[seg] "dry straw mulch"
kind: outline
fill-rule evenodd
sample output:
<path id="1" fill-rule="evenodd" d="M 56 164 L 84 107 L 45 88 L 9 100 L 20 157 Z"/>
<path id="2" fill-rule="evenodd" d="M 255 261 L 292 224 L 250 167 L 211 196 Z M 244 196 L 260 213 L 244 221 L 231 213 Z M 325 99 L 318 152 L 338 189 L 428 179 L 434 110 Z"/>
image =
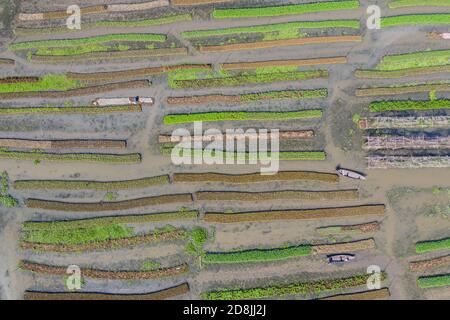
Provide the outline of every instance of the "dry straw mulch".
<path id="1" fill-rule="evenodd" d="M 339 57 L 322 58 L 306 59 L 299 59 L 277 60 L 260 61 L 252 62 L 224 63 L 220 67 L 225 70 L 233 70 L 254 69 L 264 67 L 294 67 L 313 66 L 329 64 L 343 64 L 347 63 L 347 58 L 343 56 Z"/>
<path id="2" fill-rule="evenodd" d="M 359 36 L 339 36 L 317 37 L 304 38 L 281 40 L 259 41 L 260 42 L 244 43 L 233 44 L 223 45 L 199 46 L 199 52 L 223 52 L 244 50 L 276 48 L 284 46 L 293 46 L 313 44 L 337 43 L 340 42 L 358 42 L 362 41 L 362 37 L 358 35 Z"/>
<path id="3" fill-rule="evenodd" d="M 123 294 L 101 293 L 75 292 L 48 292 L 26 291 L 24 294 L 24 300 L 162 300 L 179 296 L 189 292 L 189 287 L 188 283 L 183 283 L 183 284 L 156 292 L 135 294 Z"/>
<path id="4" fill-rule="evenodd" d="M 142 280 L 155 279 L 180 275 L 188 272 L 189 268 L 187 264 L 183 264 L 177 266 L 146 271 L 113 271 L 85 268 L 81 268 L 81 274 L 85 277 L 97 279 L 120 280 Z M 37 273 L 53 275 L 66 275 L 67 267 L 63 266 L 55 266 L 36 263 L 28 261 L 22 261 L 20 264 L 21 269 Z"/>
<path id="5" fill-rule="evenodd" d="M 320 245 L 312 245 L 312 255 L 325 254 L 344 253 L 372 249 L 376 248 L 376 245 L 374 239 L 367 239 L 363 240 L 356 241 L 343 243 L 330 244 Z"/>
<path id="6" fill-rule="evenodd" d="M 173 71 L 184 70 L 198 68 L 211 68 L 211 65 L 207 64 L 200 65 L 198 64 L 187 64 L 183 65 L 172 65 L 157 67 L 152 67 L 136 69 L 125 70 L 105 72 L 87 73 L 81 73 L 67 72 L 67 78 L 74 80 L 85 81 L 105 81 L 122 79 L 127 78 L 133 78 L 144 77 L 150 75 Z"/>
<path id="7" fill-rule="evenodd" d="M 445 256 L 426 260 L 411 262 L 410 265 L 410 270 L 413 271 L 419 271 L 431 269 L 450 265 L 450 255 Z"/>
<path id="8" fill-rule="evenodd" d="M 122 149 L 126 148 L 126 140 L 34 140 L 20 139 L 0 138 L 0 147 L 15 148 L 43 149 L 60 149 L 83 148 L 93 149 L 110 148 L 115 148 Z"/>
<path id="9" fill-rule="evenodd" d="M 71 56 L 62 56 L 40 55 L 32 55 L 31 62 L 47 64 L 68 63 L 68 62 L 87 63 L 106 61 L 117 59 L 131 60 L 135 59 L 166 56 L 183 55 L 187 55 L 187 48 L 167 48 L 135 50 L 102 52 L 93 52 Z"/>
<path id="10" fill-rule="evenodd" d="M 173 182 L 193 183 L 198 182 L 214 182 L 236 184 L 254 183 L 282 181 L 290 181 L 305 180 L 335 183 L 339 182 L 339 176 L 333 173 L 329 173 L 304 171 L 282 171 L 272 175 L 261 175 L 260 173 L 240 174 L 203 173 L 173 173 Z"/>

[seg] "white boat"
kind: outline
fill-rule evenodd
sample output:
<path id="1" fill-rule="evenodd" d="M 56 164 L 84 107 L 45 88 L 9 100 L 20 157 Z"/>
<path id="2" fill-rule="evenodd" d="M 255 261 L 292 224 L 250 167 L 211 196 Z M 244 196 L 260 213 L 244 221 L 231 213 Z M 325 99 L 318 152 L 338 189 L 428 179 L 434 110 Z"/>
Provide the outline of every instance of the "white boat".
<path id="1" fill-rule="evenodd" d="M 366 180 L 366 178 L 363 174 L 353 171 L 345 169 L 337 169 L 338 173 L 345 177 L 347 177 L 353 179 Z"/>
<path id="2" fill-rule="evenodd" d="M 153 98 L 149 97 L 141 97 L 136 96 L 136 97 L 113 98 L 98 98 L 93 101 L 93 104 L 97 106 L 105 106 L 124 105 L 139 105 L 137 104 L 146 105 L 153 105 L 154 101 Z"/>
<path id="3" fill-rule="evenodd" d="M 328 263 L 332 264 L 335 263 L 343 263 L 348 262 L 354 259 L 355 259 L 355 255 L 351 254 L 335 254 L 333 255 L 328 255 L 327 258 L 328 259 Z"/>

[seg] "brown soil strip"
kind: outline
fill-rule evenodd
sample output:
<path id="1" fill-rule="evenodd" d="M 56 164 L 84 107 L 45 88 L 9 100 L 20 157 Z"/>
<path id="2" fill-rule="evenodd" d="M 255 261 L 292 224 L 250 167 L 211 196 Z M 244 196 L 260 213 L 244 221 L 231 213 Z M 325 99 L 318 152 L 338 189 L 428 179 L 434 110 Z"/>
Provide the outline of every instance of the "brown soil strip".
<path id="1" fill-rule="evenodd" d="M 247 50 L 258 49 L 273 48 L 285 46 L 292 46 L 312 44 L 323 44 L 327 43 L 348 42 L 358 42 L 362 41 L 362 36 L 330 36 L 328 37 L 315 37 L 294 39 L 280 40 L 263 41 L 248 43 L 242 43 L 225 45 L 203 46 L 204 45 L 199 46 L 199 52 L 217 52 Z"/>
<path id="2" fill-rule="evenodd" d="M 336 295 L 322 298 L 319 300 L 367 300 L 384 299 L 388 299 L 390 296 L 390 292 L 388 288 L 384 288 L 380 289 L 361 292 Z"/>
<path id="3" fill-rule="evenodd" d="M 85 277 L 96 279 L 121 280 L 141 280 L 156 279 L 166 277 L 171 277 L 186 273 L 189 269 L 188 264 L 183 264 L 177 266 L 146 271 L 111 271 L 87 268 L 81 268 L 81 274 Z M 65 276 L 68 267 L 54 266 L 36 263 L 28 261 L 22 261 L 20 264 L 21 269 L 37 273 L 40 273 L 52 275 L 60 275 Z"/>
<path id="4" fill-rule="evenodd" d="M 201 5 L 210 4 L 221 3 L 232 2 L 236 0 L 171 0 L 171 4 L 174 6 L 188 6 Z"/>
<path id="5" fill-rule="evenodd" d="M 153 67 L 137 69 L 116 71 L 107 72 L 87 73 L 73 73 L 71 72 L 67 73 L 67 77 L 70 79 L 82 81 L 96 81 L 115 80 L 127 78 L 134 78 L 141 77 L 173 71 L 190 69 L 197 68 L 211 68 L 211 65 L 207 64 L 200 65 L 198 64 L 186 64 L 184 65 L 173 65 L 157 67 Z"/>
<path id="6" fill-rule="evenodd" d="M 58 149 L 85 148 L 92 148 L 96 149 L 107 148 L 117 148 L 122 149 L 126 148 L 126 140 L 34 140 L 18 139 L 0 138 L 0 147 L 17 148 L 45 149 Z"/>
<path id="7" fill-rule="evenodd" d="M 50 252 L 82 252 L 102 250 L 111 250 L 121 248 L 127 248 L 167 241 L 183 239 L 187 233 L 181 229 L 177 229 L 175 230 L 166 232 L 142 235 L 119 239 L 115 239 L 97 242 L 78 244 L 58 244 L 38 243 L 22 241 L 21 246 L 22 249 L 43 252 L 49 251 Z"/>
<path id="8" fill-rule="evenodd" d="M 359 231 L 365 233 L 375 232 L 379 230 L 380 228 L 380 223 L 378 222 L 368 222 L 370 223 L 366 223 L 354 225 L 346 225 L 341 227 L 343 232 L 348 231 Z"/>
<path id="9" fill-rule="evenodd" d="M 62 98 L 82 96 L 86 95 L 90 95 L 119 90 L 126 88 L 129 89 L 148 88 L 151 83 L 147 80 L 134 80 L 136 81 L 131 81 L 108 84 L 101 85 L 69 90 L 65 91 L 47 91 L 25 92 L 0 93 L 0 98 L 3 99 L 30 98 Z"/>
<path id="10" fill-rule="evenodd" d="M 12 77 L 0 78 L 0 83 L 3 84 L 23 83 L 34 83 L 39 81 L 40 79 L 39 77 L 35 77 L 29 76 L 31 77 L 26 76 L 22 77 L 18 76 L 20 77 Z"/>
<path id="11" fill-rule="evenodd" d="M 187 55 L 187 48 L 159 48 L 161 49 L 139 50 L 120 51 L 106 52 L 94 52 L 72 56 L 59 56 L 37 55 L 32 55 L 31 62 L 40 63 L 50 63 L 48 64 L 56 63 L 79 62 L 79 63 L 92 62 L 97 62 L 101 60 L 128 59 L 142 58 L 166 56 L 183 55 Z"/>
<path id="12" fill-rule="evenodd" d="M 341 57 L 320 58 L 308 59 L 303 59 L 281 60 L 262 61 L 254 62 L 230 63 L 221 64 L 221 68 L 225 70 L 235 70 L 252 69 L 264 67 L 293 67 L 312 66 L 328 64 L 343 64 L 347 63 L 347 58 L 343 56 Z"/>
<path id="13" fill-rule="evenodd" d="M 207 182 L 215 182 L 233 184 L 258 183 L 263 182 L 288 181 L 307 180 L 324 182 L 335 183 L 339 182 L 339 175 L 332 173 L 315 172 L 303 171 L 282 171 L 272 175 L 261 175 L 260 173 L 240 174 L 232 175 L 234 174 L 208 173 L 174 173 L 172 181 L 176 183 L 180 182 L 184 183 Z"/>
<path id="14" fill-rule="evenodd" d="M 189 286 L 186 282 L 182 284 L 174 287 L 151 293 L 135 294 L 120 294 L 98 293 L 69 292 L 48 292 L 26 291 L 24 294 L 24 300 L 162 300 L 182 295 L 189 292 Z"/>
<path id="15" fill-rule="evenodd" d="M 16 62 L 12 59 L 0 58 L 0 65 L 14 65 L 15 63 Z"/>
<path id="16" fill-rule="evenodd" d="M 227 192 L 213 191 L 204 191 L 196 192 L 195 195 L 196 199 L 200 201 L 257 201 L 290 200 L 314 201 L 315 200 L 350 200 L 358 198 L 358 189 L 352 190 L 326 191 L 284 191 L 262 192 L 233 192 L 225 191 Z"/>
<path id="17" fill-rule="evenodd" d="M 372 249 L 376 248 L 375 240 L 371 239 L 364 240 L 356 241 L 344 243 L 329 244 L 321 245 L 312 245 L 312 255 L 324 254 L 345 253 L 349 253 L 357 251 Z"/>
<path id="18" fill-rule="evenodd" d="M 34 199 L 30 198 L 25 201 L 26 206 L 30 208 L 51 210 L 68 211 L 74 211 L 78 212 L 83 211 L 87 212 L 96 211 L 111 211 L 124 210 L 141 207 L 167 204 L 183 202 L 188 203 L 192 202 L 192 194 L 174 194 L 172 195 L 165 195 L 127 200 L 114 202 L 83 203 L 76 203 Z"/>
<path id="19" fill-rule="evenodd" d="M 338 218 L 364 216 L 371 216 L 375 215 L 380 216 L 385 214 L 385 205 L 366 205 L 364 206 L 344 207 L 332 208 L 310 209 L 286 210 L 262 211 L 234 213 L 214 213 L 206 212 L 204 219 L 205 222 L 222 223 L 233 223 L 259 221 L 284 220 L 304 220 L 313 219 Z"/>
<path id="20" fill-rule="evenodd" d="M 384 95 L 394 95 L 401 94 L 418 93 L 434 91 L 442 91 L 446 92 L 450 91 L 450 84 L 425 84 L 423 85 L 419 85 L 400 87 L 385 87 L 365 88 L 361 88 L 356 90 L 355 95 L 359 97 L 375 96 Z"/>
<path id="21" fill-rule="evenodd" d="M 444 266 L 450 265 L 450 255 L 445 256 L 421 261 L 410 262 L 410 270 L 413 271 L 418 271 L 436 268 Z"/>
<path id="22" fill-rule="evenodd" d="M 314 130 L 301 130 L 299 131 L 287 131 L 279 132 L 279 139 L 283 140 L 286 139 L 310 139 L 314 137 Z M 224 135 L 213 135 L 191 136 L 189 141 L 201 141 L 205 142 L 220 139 L 226 140 L 228 135 Z M 159 135 L 158 140 L 159 143 L 175 143 L 183 140 L 188 138 L 180 136 L 162 135 Z M 253 139 L 258 139 L 260 135 L 256 134 L 236 134 L 229 138 L 236 140 Z M 268 138 L 270 139 L 270 135 Z"/>

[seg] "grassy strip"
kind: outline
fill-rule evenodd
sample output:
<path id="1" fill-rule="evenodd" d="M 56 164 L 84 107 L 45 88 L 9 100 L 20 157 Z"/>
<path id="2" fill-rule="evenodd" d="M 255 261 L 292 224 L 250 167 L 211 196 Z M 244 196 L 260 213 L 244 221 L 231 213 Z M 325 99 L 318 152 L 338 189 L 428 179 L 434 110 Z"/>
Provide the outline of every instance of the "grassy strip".
<path id="1" fill-rule="evenodd" d="M 336 279 L 325 279 L 308 282 L 296 283 L 287 285 L 271 286 L 247 289 L 221 290 L 203 293 L 201 298 L 208 300 L 230 300 L 253 299 L 270 298 L 287 296 L 298 295 L 318 294 L 320 293 L 366 285 L 367 282 L 371 275 L 369 274 L 360 274 L 351 277 Z M 387 276 L 383 272 L 382 277 L 383 281 Z"/>
<path id="2" fill-rule="evenodd" d="M 24 300 L 96 300 L 161 300 L 175 297 L 189 292 L 189 287 L 188 283 L 184 283 L 175 287 L 174 287 L 155 292 L 134 294 L 121 294 L 113 293 L 115 294 L 92 292 L 48 292 L 26 291 L 24 294 Z"/>
<path id="3" fill-rule="evenodd" d="M 94 181 L 72 180 L 22 180 L 14 181 L 13 186 L 16 189 L 53 189 L 76 190 L 102 190 L 106 191 L 142 188 L 156 185 L 167 184 L 169 183 L 169 179 L 168 175 L 164 175 L 160 176 L 150 177 L 132 180 L 116 181 Z"/>
<path id="4" fill-rule="evenodd" d="M 424 241 L 416 243 L 415 247 L 416 253 L 424 253 L 428 252 L 433 251 L 448 249 L 450 248 L 450 238 L 445 238 L 445 239 L 430 241 Z"/>
<path id="5" fill-rule="evenodd" d="M 22 241 L 29 242 L 38 243 L 67 245 L 82 244 L 93 242 L 100 242 L 108 240 L 122 239 L 124 238 L 131 237 L 134 233 L 132 228 L 118 224 L 111 224 L 109 225 L 95 226 L 79 229 L 48 229 L 25 231 L 22 235 Z"/>
<path id="6" fill-rule="evenodd" d="M 33 152 L 21 151 L 12 151 L 4 148 L 0 148 L 0 158 L 20 160 L 47 161 L 61 161 L 88 162 L 92 162 L 116 164 L 116 163 L 123 164 L 130 163 L 128 164 L 141 163 L 141 156 L 139 153 L 125 154 L 106 154 L 84 153 L 50 153 L 31 151 Z"/>
<path id="7" fill-rule="evenodd" d="M 391 55 L 383 57 L 380 63 L 376 67 L 377 70 L 384 71 L 388 71 L 405 69 L 412 68 L 428 67 L 448 65 L 450 64 L 450 50 L 437 50 L 433 51 L 429 51 L 411 53 L 405 54 L 395 55 Z"/>
<path id="8" fill-rule="evenodd" d="M 119 224 L 132 224 L 167 221 L 174 220 L 185 220 L 196 219 L 198 216 L 198 211 L 181 210 L 177 212 L 155 213 L 150 214 L 128 215 L 115 216 L 92 218 L 73 220 L 63 220 L 46 222 L 38 221 L 32 221 L 24 222 L 22 229 L 23 231 L 62 230 L 88 228 L 93 228 L 103 226 Z"/>
<path id="9" fill-rule="evenodd" d="M 141 27 L 143 27 L 175 23 L 185 21 L 192 21 L 192 14 L 177 14 L 164 17 L 153 19 L 136 20 L 124 21 L 103 21 L 87 23 L 81 23 L 82 30 L 84 30 L 104 27 L 111 28 Z M 15 35 L 19 36 L 23 36 L 41 34 L 49 34 L 72 33 L 81 31 L 73 28 L 73 30 L 69 29 L 65 26 L 59 26 L 61 27 L 39 28 L 17 27 L 13 30 Z"/>
<path id="10" fill-rule="evenodd" d="M 207 212 L 204 218 L 205 222 L 212 223 L 236 223 L 256 221 L 287 220 L 303 220 L 312 219 L 335 218 L 376 215 L 378 216 L 384 215 L 385 211 L 384 205 L 365 205 L 361 206 L 331 208 L 309 209 L 287 210 L 260 211 L 229 213 L 217 213 Z"/>
<path id="11" fill-rule="evenodd" d="M 139 106 L 133 106 L 127 105 L 125 106 L 116 106 L 96 107 L 92 106 L 78 107 L 22 107 L 0 108 L 0 115 L 8 115 L 29 114 L 33 114 L 37 113 L 48 114 L 58 113 L 69 114 L 98 114 L 103 113 L 126 112 L 139 112 L 143 109 Z"/>
<path id="12" fill-rule="evenodd" d="M 277 32 L 288 32 L 293 31 L 298 32 L 298 29 L 314 29 L 337 28 L 345 28 L 360 29 L 360 22 L 357 20 L 327 20 L 325 21 L 295 22 L 261 25 L 245 27 L 239 27 L 218 29 L 206 30 L 198 30 L 182 32 L 182 36 L 187 39 L 191 39 L 215 36 L 224 36 L 236 34 L 262 33 Z"/>
<path id="13" fill-rule="evenodd" d="M 114 211 L 131 209 L 141 207 L 157 205 L 171 204 L 183 202 L 188 203 L 192 202 L 192 198 L 191 194 L 185 194 L 174 194 L 140 198 L 122 201 L 100 202 L 87 203 L 77 202 L 66 202 L 36 199 L 29 198 L 25 202 L 26 206 L 30 208 L 50 210 L 71 211 L 77 212 L 84 211 L 88 212 L 91 211 Z"/>
<path id="14" fill-rule="evenodd" d="M 270 249 L 257 249 L 241 251 L 227 252 L 207 252 L 201 261 L 208 264 L 239 263 L 260 262 L 264 262 L 282 260 L 294 258 L 303 256 L 307 256 L 311 254 L 311 246 L 306 245 L 305 245 L 291 247 Z"/>
<path id="15" fill-rule="evenodd" d="M 182 157 L 187 155 L 191 157 L 199 157 L 208 158 L 212 157 L 220 160 L 231 159 L 234 161 L 242 160 L 240 161 L 248 161 L 251 159 L 266 159 L 270 157 L 274 158 L 274 154 L 270 152 L 266 155 L 261 155 L 257 153 L 239 152 L 227 152 L 214 150 L 212 152 L 205 150 L 180 149 L 178 156 Z M 313 161 L 326 159 L 326 153 L 322 151 L 281 151 L 276 153 L 279 160 L 308 160 Z M 169 146 L 161 149 L 161 153 L 164 155 L 172 155 L 173 151 L 173 147 Z"/>
<path id="16" fill-rule="evenodd" d="M 445 25 L 450 24 L 450 14 L 414 14 L 412 15 L 405 15 L 386 17 L 381 18 L 381 28 L 387 27 L 407 25 Z"/>
<path id="17" fill-rule="evenodd" d="M 273 175 L 261 175 L 260 173 L 240 174 L 201 173 L 173 173 L 173 183 L 181 183 L 185 182 L 189 183 L 204 182 L 215 182 L 236 184 L 269 182 L 274 181 L 307 180 L 324 182 L 335 183 L 339 181 L 339 175 L 332 173 L 312 172 L 304 171 L 280 171 Z"/>
<path id="18" fill-rule="evenodd" d="M 412 68 L 397 70 L 388 71 L 372 70 L 356 70 L 354 75 L 358 78 L 380 79 L 399 78 L 401 77 L 416 76 L 438 73 L 450 72 L 450 65 L 443 65 L 445 66 L 427 67 Z"/>
<path id="19" fill-rule="evenodd" d="M 122 41 L 139 42 L 149 42 L 153 41 L 158 42 L 163 42 L 167 40 L 167 36 L 159 34 L 145 34 L 131 33 L 129 34 L 111 34 L 85 38 L 69 39 L 45 40 L 31 41 L 15 43 L 9 45 L 9 50 L 20 50 L 36 48 L 55 47 L 81 46 L 85 47 L 94 44 Z"/>
<path id="20" fill-rule="evenodd" d="M 239 86 L 249 84 L 267 83 L 276 82 L 291 81 L 312 79 L 319 78 L 328 78 L 328 71 L 324 70 L 301 71 L 277 72 L 275 68 L 274 72 L 264 72 L 253 74 L 242 73 L 235 76 L 226 76 L 213 78 L 201 79 L 193 78 L 195 79 L 179 79 L 173 78 L 170 73 L 169 76 L 168 82 L 170 88 L 201 88 L 216 87 Z"/>
<path id="21" fill-rule="evenodd" d="M 39 91 L 46 91 L 50 90 L 59 91 L 64 91 L 76 88 L 82 87 L 81 83 L 75 80 L 67 78 L 66 75 L 60 74 L 47 74 L 35 82 L 28 82 L 0 83 L 0 93 L 20 92 Z"/>
<path id="22" fill-rule="evenodd" d="M 198 121 L 208 122 L 223 121 L 243 121 L 256 120 L 254 121 L 269 120 L 273 121 L 276 120 L 299 119 L 306 119 L 321 118 L 323 113 L 321 110 L 300 110 L 302 111 L 279 112 L 247 112 L 243 111 L 239 112 L 210 112 L 202 113 L 180 114 L 164 115 L 163 123 L 167 125 L 193 122 Z"/>
<path id="23" fill-rule="evenodd" d="M 417 281 L 418 286 L 423 289 L 430 288 L 441 287 L 446 286 L 450 286 L 450 274 L 444 274 L 446 275 L 429 276 L 423 277 L 419 277 Z"/>
<path id="24" fill-rule="evenodd" d="M 366 233 L 375 232 L 379 230 L 380 228 L 380 223 L 378 222 L 368 222 L 370 223 L 366 223 L 354 225 L 344 225 L 336 226 L 322 227 L 316 228 L 317 233 L 328 236 L 329 235 L 333 235 L 345 233 L 352 233 L 356 234 L 361 233 Z"/>
<path id="25" fill-rule="evenodd" d="M 450 6 L 450 2 L 447 0 L 393 0 L 395 1 L 390 1 L 388 4 L 389 8 L 394 8 L 392 9 L 405 7 L 422 6 Z"/>
<path id="26" fill-rule="evenodd" d="M 213 17 L 217 19 L 236 18 L 263 17 L 300 14 L 319 12 L 327 11 L 344 10 L 356 9 L 359 8 L 359 1 L 323 1 L 325 2 L 296 4 L 291 5 L 275 6 L 265 7 L 243 8 L 219 9 L 213 9 Z"/>
<path id="27" fill-rule="evenodd" d="M 374 102 L 369 105 L 369 111 L 372 112 L 397 111 L 414 110 L 433 110 L 446 109 L 450 108 L 450 100 L 446 99 L 441 100 L 423 101 L 403 100 L 405 101 L 386 101 Z"/>

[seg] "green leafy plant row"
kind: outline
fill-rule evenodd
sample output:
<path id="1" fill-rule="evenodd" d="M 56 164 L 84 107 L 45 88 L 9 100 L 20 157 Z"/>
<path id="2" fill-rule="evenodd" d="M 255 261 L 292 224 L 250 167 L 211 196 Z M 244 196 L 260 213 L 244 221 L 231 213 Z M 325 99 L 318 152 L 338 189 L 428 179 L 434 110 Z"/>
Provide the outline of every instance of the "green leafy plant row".
<path id="1" fill-rule="evenodd" d="M 173 78 L 169 73 L 169 86 L 172 88 L 199 88 L 216 87 L 239 86 L 249 84 L 278 82 L 287 81 L 304 80 L 318 78 L 324 78 L 328 77 L 328 71 L 324 70 L 300 71 L 277 72 L 277 70 L 273 70 L 273 72 L 260 72 L 256 69 L 256 73 L 243 73 L 236 75 L 229 75 L 225 74 L 224 76 L 202 79 L 196 78 L 192 79 L 181 79 Z"/>
<path id="2" fill-rule="evenodd" d="M 90 181 L 68 180 L 18 180 L 13 183 L 13 187 L 16 189 L 53 189 L 76 190 L 103 190 L 107 191 L 140 188 L 144 188 L 150 186 L 169 183 L 169 179 L 168 175 L 158 176 L 132 180 L 116 181 Z"/>
<path id="3" fill-rule="evenodd" d="M 145 34 L 131 33 L 129 34 L 113 34 L 90 37 L 86 38 L 68 39 L 46 40 L 31 41 L 14 43 L 9 46 L 9 50 L 19 50 L 36 48 L 49 47 L 85 46 L 93 44 L 112 42 L 118 42 L 122 41 L 129 42 L 162 42 L 166 41 L 167 37 L 166 35 L 156 34 Z"/>
<path id="4" fill-rule="evenodd" d="M 450 274 L 446 274 L 444 275 L 428 276 L 424 277 L 420 277 L 418 278 L 417 283 L 419 287 L 424 289 L 429 288 L 441 287 L 446 286 L 450 286 Z"/>
<path id="5" fill-rule="evenodd" d="M 310 255 L 311 253 L 311 246 L 307 245 L 298 246 L 272 249 L 259 249 L 239 251 L 229 252 L 207 252 L 203 258 L 203 262 L 212 264 L 219 263 L 238 263 L 259 262 L 274 261 Z"/>
<path id="6" fill-rule="evenodd" d="M 357 20 L 326 20 L 324 21 L 316 21 L 294 22 L 261 25 L 245 27 L 239 27 L 218 29 L 206 30 L 198 30 L 182 32 L 182 36 L 187 39 L 199 38 L 215 36 L 223 36 L 237 34 L 258 33 L 281 32 L 286 32 L 291 30 L 306 29 L 344 28 L 360 29 L 360 22 Z"/>
<path id="7" fill-rule="evenodd" d="M 277 120 L 300 119 L 306 119 L 321 118 L 323 113 L 321 110 L 316 109 L 316 110 L 287 111 L 285 112 L 247 112 L 243 111 L 239 112 L 213 112 L 199 113 L 166 115 L 164 118 L 163 123 L 167 125 L 193 122 L 198 121 L 210 122 L 221 121 L 234 121 L 265 120 Z"/>
<path id="8" fill-rule="evenodd" d="M 389 8 L 394 8 L 392 9 L 405 7 L 420 6 L 431 6 L 429 7 L 436 6 L 450 6 L 450 2 L 447 0 L 393 0 L 388 3 Z"/>
<path id="9" fill-rule="evenodd" d="M 359 1 L 324 1 L 322 2 L 297 4 L 278 6 L 243 8 L 219 9 L 214 9 L 213 13 L 213 17 L 217 19 L 232 18 L 266 17 L 271 16 L 289 15 L 310 13 L 327 11 L 344 10 L 356 9 L 359 8 Z"/>
<path id="10" fill-rule="evenodd" d="M 426 67 L 449 65 L 450 63 L 450 50 L 437 50 L 435 51 L 430 51 L 410 53 L 406 54 L 394 55 L 385 56 L 377 66 L 375 69 L 385 71 L 398 70 L 411 68 Z"/>
<path id="11" fill-rule="evenodd" d="M 39 91 L 64 91 L 72 89 L 80 88 L 84 86 L 78 81 L 67 78 L 65 74 L 48 74 L 43 76 L 36 82 L 27 82 L 5 83 L 0 83 L 0 93 L 24 92 Z"/>
<path id="12" fill-rule="evenodd" d="M 384 101 L 371 103 L 369 107 L 369 112 L 399 111 L 414 110 L 431 110 L 446 109 L 450 108 L 450 100 L 446 99 L 440 99 L 442 100 L 422 101 L 407 100 L 399 101 Z"/>
<path id="13" fill-rule="evenodd" d="M 204 293 L 202 295 L 203 298 L 209 300 L 231 300 L 252 299 L 271 298 L 298 295 L 318 294 L 323 292 L 327 292 L 366 285 L 371 274 L 361 274 L 350 277 L 338 279 L 328 279 L 284 285 L 245 289 L 221 290 Z M 383 273 L 381 278 L 384 280 L 387 274 Z"/>
<path id="14" fill-rule="evenodd" d="M 424 253 L 432 251 L 448 249 L 450 249 L 450 238 L 445 238 L 445 239 L 430 241 L 424 241 L 416 243 L 415 250 L 416 248 L 416 253 Z"/>
<path id="15" fill-rule="evenodd" d="M 9 159 L 22 160 L 47 161 L 60 161 L 91 162 L 108 163 L 112 164 L 117 163 L 141 163 L 141 156 L 139 153 L 125 154 L 107 154 L 85 153 L 47 153 L 39 151 L 33 151 L 29 152 L 25 151 L 12 151 L 4 148 L 0 148 L 0 158 L 5 158 Z"/>
<path id="16" fill-rule="evenodd" d="M 381 28 L 388 27 L 406 25 L 445 25 L 450 24 L 450 14 L 417 14 L 413 15 L 405 15 L 386 17 L 381 18 Z"/>

